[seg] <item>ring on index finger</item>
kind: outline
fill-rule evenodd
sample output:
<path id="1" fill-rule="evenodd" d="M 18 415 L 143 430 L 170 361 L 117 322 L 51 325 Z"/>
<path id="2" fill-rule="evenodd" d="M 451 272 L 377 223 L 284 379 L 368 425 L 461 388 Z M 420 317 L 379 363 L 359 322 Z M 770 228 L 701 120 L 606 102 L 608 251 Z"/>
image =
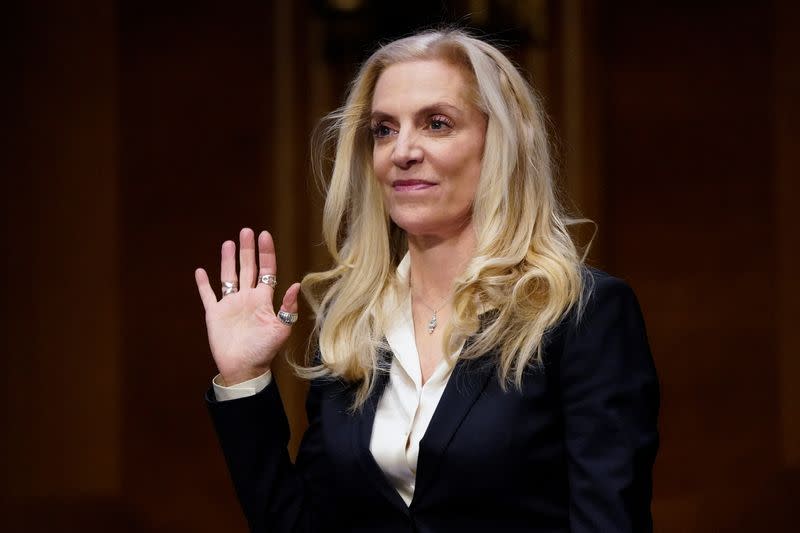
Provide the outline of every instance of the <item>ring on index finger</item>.
<path id="1" fill-rule="evenodd" d="M 223 281 L 221 290 L 223 297 L 238 291 L 238 283 L 235 281 Z"/>
<path id="2" fill-rule="evenodd" d="M 259 283 L 263 283 L 273 288 L 275 288 L 277 284 L 277 279 L 275 275 L 270 274 L 267 274 L 259 276 Z"/>

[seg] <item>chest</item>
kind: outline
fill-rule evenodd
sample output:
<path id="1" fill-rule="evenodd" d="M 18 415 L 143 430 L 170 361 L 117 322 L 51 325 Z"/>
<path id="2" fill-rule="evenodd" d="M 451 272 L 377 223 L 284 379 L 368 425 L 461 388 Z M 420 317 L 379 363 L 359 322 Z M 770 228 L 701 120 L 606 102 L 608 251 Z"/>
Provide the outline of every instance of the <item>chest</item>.
<path id="1" fill-rule="evenodd" d="M 450 310 L 446 308 L 435 310 L 428 308 L 422 304 L 414 303 L 412 307 L 414 341 L 418 357 L 422 383 L 427 382 L 445 355 L 443 348 L 445 328 L 450 317 Z"/>
<path id="2" fill-rule="evenodd" d="M 493 371 L 482 371 L 460 364 L 454 371 L 419 444 L 415 498 L 426 499 L 436 496 L 452 501 L 479 503 L 493 500 L 513 489 L 522 495 L 532 490 L 532 480 L 537 480 L 536 485 L 560 493 L 566 469 L 563 436 L 563 424 L 557 396 L 544 373 L 527 378 L 522 390 L 502 389 Z M 383 501 L 393 501 L 402 509 L 403 503 L 389 484 L 370 451 L 377 404 L 388 383 L 382 383 L 361 413 L 347 414 L 345 408 L 348 398 L 339 391 L 326 396 L 322 403 L 323 423 L 320 428 L 328 457 L 336 468 L 338 481 L 347 485 L 338 488 L 336 493 L 371 499 L 383 494 Z"/>

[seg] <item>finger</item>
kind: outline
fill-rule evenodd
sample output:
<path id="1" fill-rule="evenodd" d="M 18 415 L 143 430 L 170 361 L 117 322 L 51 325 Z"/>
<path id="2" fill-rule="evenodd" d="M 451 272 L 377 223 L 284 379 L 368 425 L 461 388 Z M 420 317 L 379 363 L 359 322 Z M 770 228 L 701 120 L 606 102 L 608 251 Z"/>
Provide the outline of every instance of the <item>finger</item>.
<path id="1" fill-rule="evenodd" d="M 255 239 L 253 231 L 249 228 L 243 228 L 240 232 L 239 258 L 240 268 L 240 278 L 239 280 L 241 288 L 251 288 L 255 286 L 256 275 L 255 253 Z"/>
<path id="2" fill-rule="evenodd" d="M 216 296 L 212 288 L 211 288 L 207 274 L 204 269 L 198 268 L 195 272 L 195 278 L 199 293 L 205 310 L 207 311 L 211 306 L 217 302 Z"/>
<path id="3" fill-rule="evenodd" d="M 223 283 L 227 281 L 237 283 L 238 279 L 236 273 L 235 255 L 236 247 L 235 242 L 228 240 L 223 243 L 221 250 L 221 260 L 220 279 Z"/>
<path id="4" fill-rule="evenodd" d="M 298 298 L 301 286 L 300 283 L 295 283 L 289 287 L 284 295 L 283 301 L 280 309 L 292 313 L 296 313 L 298 310 Z"/>
<path id="5" fill-rule="evenodd" d="M 273 240 L 271 234 L 267 231 L 262 231 L 259 235 L 258 239 L 259 261 L 259 277 L 268 274 L 277 275 L 276 256 Z M 259 282 L 259 287 L 263 286 L 266 293 L 266 301 L 271 309 L 273 309 L 272 303 L 274 291 L 273 287 L 267 285 Z"/>
<path id="6" fill-rule="evenodd" d="M 283 301 L 277 316 L 282 323 L 288 327 L 290 327 L 295 323 L 298 318 L 297 314 L 298 304 L 298 296 L 300 288 L 300 283 L 294 283 L 286 292 L 284 295 Z"/>
<path id="7" fill-rule="evenodd" d="M 259 255 L 259 275 L 270 274 L 277 275 L 276 257 L 274 243 L 271 234 L 267 231 L 262 231 L 259 235 L 258 241 Z"/>

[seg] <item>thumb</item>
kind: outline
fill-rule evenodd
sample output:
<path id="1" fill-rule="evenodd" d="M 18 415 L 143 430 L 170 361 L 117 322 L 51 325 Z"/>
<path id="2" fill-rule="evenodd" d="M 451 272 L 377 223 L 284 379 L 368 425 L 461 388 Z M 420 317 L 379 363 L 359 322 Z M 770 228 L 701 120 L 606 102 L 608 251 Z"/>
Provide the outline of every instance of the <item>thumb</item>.
<path id="1" fill-rule="evenodd" d="M 300 283 L 293 283 L 287 290 L 284 295 L 280 310 L 282 310 L 291 313 L 297 313 L 298 307 L 298 299 L 301 286 Z"/>

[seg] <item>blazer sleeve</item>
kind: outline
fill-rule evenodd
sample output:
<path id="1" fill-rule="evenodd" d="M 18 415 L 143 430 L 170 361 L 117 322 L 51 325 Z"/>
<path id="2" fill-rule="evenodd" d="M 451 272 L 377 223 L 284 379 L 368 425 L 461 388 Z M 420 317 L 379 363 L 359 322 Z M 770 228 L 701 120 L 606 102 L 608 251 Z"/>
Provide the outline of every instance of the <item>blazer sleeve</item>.
<path id="1" fill-rule="evenodd" d="M 318 520 L 316 504 L 319 499 L 314 490 L 319 486 L 314 477 L 325 473 L 315 469 L 326 462 L 314 460 L 320 456 L 319 405 L 319 386 L 313 383 L 307 401 L 309 425 L 302 442 L 297 464 L 292 464 L 288 454 L 289 426 L 274 378 L 271 384 L 253 396 L 223 401 L 216 401 L 212 388 L 206 393 L 206 401 L 238 498 L 251 532 L 257 533 L 274 532 L 314 531 Z"/>
<path id="2" fill-rule="evenodd" d="M 566 335 L 560 366 L 560 384 L 564 414 L 570 499 L 569 518 L 572 533 L 607 532 L 651 532 L 653 528 L 650 507 L 652 492 L 652 470 L 658 446 L 657 418 L 659 407 L 659 386 L 639 305 L 631 288 L 621 280 L 598 273 L 580 318 L 572 322 Z"/>

